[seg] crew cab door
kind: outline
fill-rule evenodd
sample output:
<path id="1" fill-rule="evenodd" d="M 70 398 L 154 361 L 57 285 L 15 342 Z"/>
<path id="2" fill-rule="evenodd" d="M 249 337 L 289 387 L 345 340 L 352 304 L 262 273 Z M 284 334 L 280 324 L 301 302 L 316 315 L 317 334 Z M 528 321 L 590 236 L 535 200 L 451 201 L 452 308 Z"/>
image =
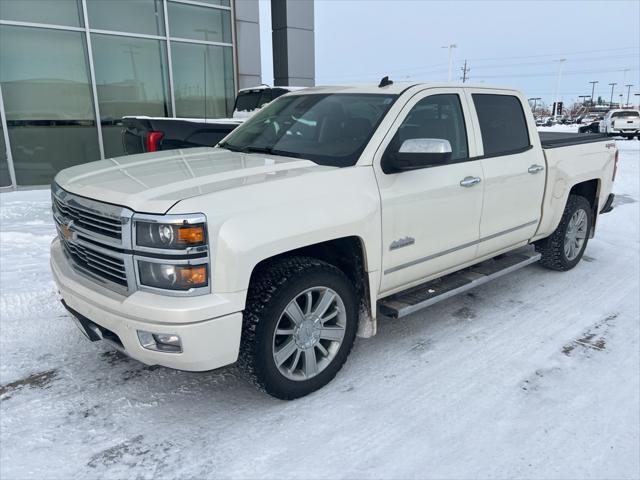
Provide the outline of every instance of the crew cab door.
<path id="1" fill-rule="evenodd" d="M 502 91 L 476 89 L 467 91 L 469 106 L 474 111 L 473 121 L 481 135 L 477 140 L 482 151 L 482 167 L 484 174 L 484 194 L 480 227 L 480 241 L 477 256 L 484 256 L 525 243 L 534 236 L 541 216 L 541 209 L 545 186 L 546 172 L 546 162 L 543 155 L 538 134 L 531 114 L 525 115 L 524 99 L 509 91 Z"/>
<path id="2" fill-rule="evenodd" d="M 421 281 L 428 277 L 468 262 L 476 257 L 483 192 L 483 181 L 482 161 L 469 159 L 476 153 L 474 133 L 467 121 L 470 111 L 461 89 L 425 89 L 412 97 L 403 108 L 376 153 L 374 160 L 374 167 L 381 195 L 382 225 L 382 260 L 381 293 L 388 293 Z M 395 152 L 404 141 L 418 138 L 449 140 L 452 152 L 451 158 L 447 163 L 414 170 L 391 173 L 384 173 L 381 163 L 383 155 Z"/>

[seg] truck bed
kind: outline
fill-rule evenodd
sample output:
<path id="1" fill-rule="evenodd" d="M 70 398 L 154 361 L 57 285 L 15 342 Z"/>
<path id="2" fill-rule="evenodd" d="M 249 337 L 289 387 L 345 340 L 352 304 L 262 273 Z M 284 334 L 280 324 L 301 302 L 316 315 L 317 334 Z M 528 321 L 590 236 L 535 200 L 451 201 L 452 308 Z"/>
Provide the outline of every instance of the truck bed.
<path id="1" fill-rule="evenodd" d="M 608 139 L 607 135 L 588 133 L 590 134 L 578 133 L 556 132 L 539 132 L 542 148 L 546 149 L 570 146 L 604 141 Z"/>

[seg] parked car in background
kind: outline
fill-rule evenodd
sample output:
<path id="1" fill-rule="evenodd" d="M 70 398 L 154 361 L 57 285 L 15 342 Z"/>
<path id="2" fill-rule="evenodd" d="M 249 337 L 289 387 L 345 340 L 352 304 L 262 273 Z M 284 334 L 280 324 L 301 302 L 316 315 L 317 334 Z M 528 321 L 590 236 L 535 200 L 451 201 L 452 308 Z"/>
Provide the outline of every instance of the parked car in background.
<path id="1" fill-rule="evenodd" d="M 102 340 L 143 363 L 193 371 L 209 370 L 236 362 L 256 386 L 281 399 L 297 398 L 323 387 L 338 373 L 350 353 L 357 332 L 364 337 L 375 335 L 378 312 L 397 319 L 537 261 L 552 270 L 565 271 L 576 267 L 597 227 L 599 214 L 611 211 L 617 160 L 616 144 L 602 135 L 538 133 L 526 97 L 517 91 L 480 86 L 441 84 L 396 85 L 384 79 L 379 86 L 320 87 L 287 94 L 260 110 L 216 147 L 141 154 L 72 167 L 57 174 L 53 188 L 53 213 L 59 236 L 51 244 L 51 267 L 62 301 L 89 340 Z"/>
<path id="2" fill-rule="evenodd" d="M 579 133 L 599 133 L 600 125 L 600 121 L 604 118 L 602 114 L 587 114 L 582 120 L 581 125 L 578 130 Z"/>
<path id="3" fill-rule="evenodd" d="M 599 124 L 599 132 L 611 136 L 623 136 L 629 139 L 633 139 L 634 136 L 640 138 L 640 111 L 627 109 L 613 109 L 615 110 L 610 110 Z"/>
<path id="4" fill-rule="evenodd" d="M 205 119 L 199 118 L 179 118 L 136 116 L 128 116 L 123 118 L 123 129 L 122 134 L 124 149 L 127 154 L 133 154 L 181 148 L 189 148 L 201 146 L 213 146 L 266 104 L 282 95 L 292 91 L 299 90 L 304 87 L 278 87 L 260 86 L 240 90 L 236 96 L 232 118 Z"/>

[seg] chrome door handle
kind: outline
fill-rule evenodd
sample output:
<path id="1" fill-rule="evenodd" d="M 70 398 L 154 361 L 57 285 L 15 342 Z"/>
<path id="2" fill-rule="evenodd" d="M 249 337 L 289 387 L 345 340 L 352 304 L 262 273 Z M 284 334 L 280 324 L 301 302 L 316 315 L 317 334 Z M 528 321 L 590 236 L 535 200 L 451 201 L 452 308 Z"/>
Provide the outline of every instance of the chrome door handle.
<path id="1" fill-rule="evenodd" d="M 464 178 L 464 179 L 460 181 L 460 186 L 465 187 L 471 187 L 481 182 L 481 178 L 468 176 Z"/>
<path id="2" fill-rule="evenodd" d="M 528 172 L 531 174 L 535 174 L 540 172 L 544 170 L 544 167 L 535 163 L 528 168 Z"/>

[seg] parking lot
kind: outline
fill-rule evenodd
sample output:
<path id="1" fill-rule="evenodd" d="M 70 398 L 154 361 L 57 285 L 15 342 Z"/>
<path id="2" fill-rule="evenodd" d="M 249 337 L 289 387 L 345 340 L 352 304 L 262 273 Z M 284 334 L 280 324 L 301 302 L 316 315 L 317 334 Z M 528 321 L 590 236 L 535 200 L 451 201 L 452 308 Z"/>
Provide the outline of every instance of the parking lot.
<path id="1" fill-rule="evenodd" d="M 2 434 L 0 478 L 71 478 L 76 476 L 111 478 L 221 477 L 318 478 L 388 477 L 403 478 L 529 478 L 639 478 L 640 304 L 640 141 L 617 141 L 621 151 L 614 211 L 601 217 L 595 239 L 590 242 L 581 265 L 567 273 L 552 272 L 535 265 L 401 320 L 380 319 L 378 336 L 357 342 L 348 363 L 332 383 L 310 396 L 291 402 L 277 401 L 246 384 L 235 367 L 204 373 L 190 373 L 144 366 L 81 336 L 59 303 L 48 265 L 48 247 L 54 233 L 47 190 L 18 191 L 0 195 L 0 255 L 2 279 L 0 337 L 0 427 Z"/>

